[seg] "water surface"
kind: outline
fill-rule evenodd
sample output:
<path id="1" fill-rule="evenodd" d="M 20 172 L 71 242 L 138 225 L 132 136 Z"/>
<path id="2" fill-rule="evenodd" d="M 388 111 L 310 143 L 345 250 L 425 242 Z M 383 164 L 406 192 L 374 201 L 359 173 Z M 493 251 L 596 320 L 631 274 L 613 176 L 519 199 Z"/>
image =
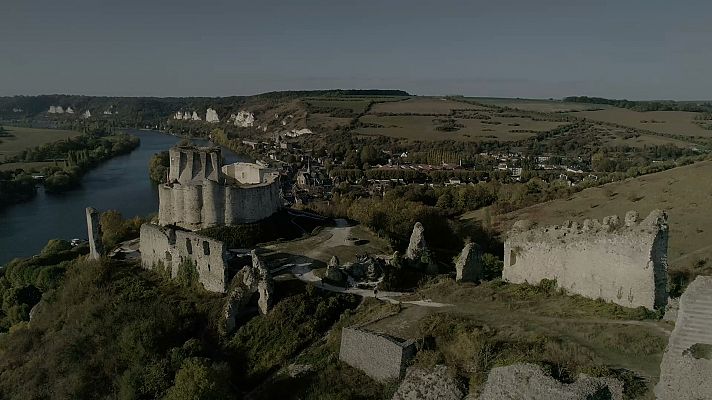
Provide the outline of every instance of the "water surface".
<path id="1" fill-rule="evenodd" d="M 119 210 L 125 218 L 140 215 L 144 216 L 158 211 L 158 197 L 157 190 L 148 177 L 148 164 L 152 155 L 169 148 L 182 139 L 177 137 L 153 131 L 129 131 L 132 135 L 140 136 L 141 145 L 131 153 L 117 157 L 99 165 L 85 175 L 79 188 L 60 194 L 48 194 L 40 187 L 36 197 L 30 201 L 11 206 L 0 212 L 0 266 L 16 257 L 26 257 L 38 253 L 48 240 L 55 238 L 70 239 L 87 237 L 85 214 L 85 208 L 91 206 L 101 211 L 111 209 Z M 223 155 L 227 163 L 246 159 L 224 148 Z M 195 141 L 201 145 L 206 145 L 208 141 Z"/>

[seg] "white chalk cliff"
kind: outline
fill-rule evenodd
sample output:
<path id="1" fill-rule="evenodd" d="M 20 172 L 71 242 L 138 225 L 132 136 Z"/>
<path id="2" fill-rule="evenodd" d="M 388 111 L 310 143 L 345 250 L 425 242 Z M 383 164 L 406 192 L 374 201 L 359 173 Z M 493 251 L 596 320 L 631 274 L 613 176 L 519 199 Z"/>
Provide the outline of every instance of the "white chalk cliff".
<path id="1" fill-rule="evenodd" d="M 212 123 L 216 123 L 219 122 L 219 118 L 217 113 L 214 109 L 210 108 L 208 108 L 206 112 L 206 116 L 205 118 L 206 122 Z"/>

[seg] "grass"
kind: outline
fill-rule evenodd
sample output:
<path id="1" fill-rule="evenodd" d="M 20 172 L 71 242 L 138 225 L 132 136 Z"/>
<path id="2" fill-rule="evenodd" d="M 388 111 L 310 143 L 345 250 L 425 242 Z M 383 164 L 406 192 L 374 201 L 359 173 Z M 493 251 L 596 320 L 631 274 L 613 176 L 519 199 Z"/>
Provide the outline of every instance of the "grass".
<path id="1" fill-rule="evenodd" d="M 0 164 L 0 171 L 13 171 L 19 169 L 21 169 L 27 172 L 40 172 L 43 168 L 51 166 L 64 166 L 65 163 L 61 161 L 47 161 L 45 162 L 28 162 L 8 163 Z"/>
<path id="2" fill-rule="evenodd" d="M 21 127 L 12 127 L 6 126 L 5 129 L 13 136 L 7 137 L 3 137 L 0 146 L 0 161 L 16 156 L 24 150 L 45 144 L 81 135 L 81 133 L 75 131 L 52 129 L 27 128 Z"/>
<path id="3" fill-rule="evenodd" d="M 597 109 L 603 108 L 608 106 L 601 105 L 565 102 L 555 100 L 533 99 L 499 98 L 484 98 L 474 97 L 469 99 L 483 104 L 501 107 L 506 107 L 529 111 L 546 112 L 558 112 L 575 111 Z"/>
<path id="4" fill-rule="evenodd" d="M 695 116 L 699 115 L 698 113 L 677 111 L 660 111 L 640 112 L 629 109 L 610 107 L 595 111 L 584 111 L 572 113 L 572 116 L 618 124 L 651 131 L 659 133 L 710 138 L 712 135 L 712 130 L 707 130 L 694 123 Z"/>
<path id="5" fill-rule="evenodd" d="M 712 216 L 708 211 L 709 198 L 712 194 L 712 161 L 704 161 L 698 163 L 588 189 L 578 192 L 570 197 L 536 205 L 496 217 L 493 226 L 500 232 L 506 232 L 516 220 L 527 219 L 542 225 L 560 224 L 564 220 L 582 221 L 587 218 L 596 218 L 600 220 L 607 215 L 623 216 L 627 210 L 637 210 L 643 219 L 652 209 L 665 209 L 668 215 L 669 227 L 669 245 L 668 249 L 669 269 L 673 271 L 692 270 L 702 270 L 696 266 L 700 260 L 712 259 Z M 482 218 L 480 213 L 474 212 L 465 217 L 478 219 Z"/>
<path id="6" fill-rule="evenodd" d="M 559 291 L 551 281 L 537 285 L 515 285 L 496 280 L 477 285 L 469 283 L 457 283 L 448 278 L 441 278 L 425 285 L 407 299 L 430 299 L 437 302 L 450 303 L 452 307 L 437 309 L 407 305 L 398 313 L 369 324 L 367 328 L 402 337 L 416 338 L 433 337 L 436 345 L 419 354 L 416 362 L 425 367 L 438 363 L 444 363 L 456 370 L 460 378 L 469 382 L 471 393 L 482 385 L 490 368 L 521 362 L 531 362 L 543 365 L 553 372 L 553 376 L 566 380 L 574 379 L 578 373 L 624 376 L 629 385 L 630 393 L 640 393 L 648 391 L 657 378 L 663 350 L 667 342 L 668 327 L 657 319 L 659 315 L 641 308 L 632 309 L 579 296 L 568 296 Z"/>
<path id="7" fill-rule="evenodd" d="M 383 113 L 387 113 L 404 114 L 408 113 L 419 114 L 449 114 L 454 109 L 468 109 L 472 110 L 485 109 L 480 106 L 450 100 L 446 100 L 438 97 L 416 97 L 401 101 L 376 104 L 370 109 L 370 114 Z"/>

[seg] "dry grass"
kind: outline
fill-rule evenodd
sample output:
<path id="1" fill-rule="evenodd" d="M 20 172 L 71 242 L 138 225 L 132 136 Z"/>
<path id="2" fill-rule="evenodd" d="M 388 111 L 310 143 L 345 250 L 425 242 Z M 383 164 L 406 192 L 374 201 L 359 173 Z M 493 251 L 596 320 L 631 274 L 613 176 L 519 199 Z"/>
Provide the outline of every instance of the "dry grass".
<path id="1" fill-rule="evenodd" d="M 545 121 L 537 121 L 525 116 L 517 116 L 503 117 L 488 110 L 481 112 L 492 117 L 485 121 L 477 119 L 456 119 L 457 123 L 464 126 L 455 132 L 448 132 L 437 130 L 436 116 L 420 116 L 402 115 L 388 116 L 366 115 L 360 118 L 360 122 L 367 124 L 377 124 L 381 127 L 367 127 L 358 129 L 359 133 L 367 135 L 378 135 L 415 140 L 430 141 L 446 140 L 465 141 L 475 141 L 490 140 L 509 141 L 525 139 L 534 136 L 538 132 L 542 132 L 559 126 L 563 122 Z M 530 132 L 512 132 L 525 130 Z"/>
<path id="2" fill-rule="evenodd" d="M 640 112 L 628 109 L 612 107 L 597 111 L 582 111 L 569 114 L 576 117 L 618 124 L 651 131 L 659 133 L 690 136 L 712 137 L 712 130 L 706 130 L 694 123 L 694 117 L 699 114 L 692 112 L 670 111 L 662 111 Z"/>
<path id="3" fill-rule="evenodd" d="M 644 217 L 654 209 L 665 209 L 669 216 L 669 257 L 670 269 L 684 269 L 694 267 L 702 261 L 712 259 L 712 215 L 709 211 L 710 199 L 712 195 L 712 160 L 699 163 L 584 190 L 566 199 L 562 199 L 540 204 L 497 217 L 494 226 L 501 232 L 506 231 L 518 219 L 528 219 L 543 225 L 558 224 L 565 220 L 582 220 L 586 218 L 602 218 L 609 215 L 624 215 L 627 210 L 636 210 Z M 465 218 L 480 218 L 480 211 L 464 215 Z"/>
<path id="4" fill-rule="evenodd" d="M 81 135 L 82 133 L 66 130 L 29 128 L 17 127 L 4 127 L 13 136 L 0 138 L 0 161 L 15 156 L 26 149 L 61 140 Z"/>
<path id="5" fill-rule="evenodd" d="M 418 114 L 449 114 L 454 109 L 468 109 L 473 110 L 486 109 L 480 106 L 445 99 L 437 97 L 417 97 L 406 100 L 394 102 L 375 104 L 370 111 L 370 114 L 379 113 L 384 113 L 405 114 L 409 113 Z"/>
<path id="6" fill-rule="evenodd" d="M 552 100 L 528 99 L 500 98 L 467 98 L 469 99 L 484 104 L 502 107 L 509 107 L 528 111 L 547 112 L 555 112 L 578 111 L 603 108 L 609 106 L 604 106 L 593 104 L 575 103 Z"/>

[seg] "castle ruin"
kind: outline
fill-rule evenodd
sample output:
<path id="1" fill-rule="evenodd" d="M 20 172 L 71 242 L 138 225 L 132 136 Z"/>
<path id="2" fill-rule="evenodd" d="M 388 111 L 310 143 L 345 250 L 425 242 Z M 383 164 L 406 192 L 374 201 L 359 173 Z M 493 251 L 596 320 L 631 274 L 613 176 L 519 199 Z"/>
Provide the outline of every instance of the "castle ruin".
<path id="1" fill-rule="evenodd" d="M 356 368 L 361 370 L 372 378 L 377 380 L 400 379 L 404 376 L 409 362 L 413 359 L 417 351 L 415 340 L 405 340 L 374 332 L 358 327 L 344 327 L 342 331 L 339 359 Z"/>
<path id="2" fill-rule="evenodd" d="M 279 174 L 257 164 L 245 163 L 238 163 L 222 166 L 220 147 L 208 147 L 178 146 L 170 149 L 170 164 L 168 182 L 159 186 L 159 225 L 173 225 L 187 229 L 196 230 L 215 226 L 254 222 L 268 217 L 277 211 L 282 205 L 280 191 Z"/>
<path id="3" fill-rule="evenodd" d="M 645 307 L 649 309 L 664 307 L 667 302 L 667 259 L 668 233 L 667 216 L 663 211 L 655 210 L 643 221 L 639 221 L 637 212 L 628 212 L 623 223 L 617 216 L 605 217 L 602 222 L 587 219 L 581 224 L 569 221 L 562 225 L 530 229 L 524 221 L 517 222 L 505 241 L 503 279 L 507 282 L 537 284 L 544 279 L 556 280 L 558 286 L 570 292 L 594 299 L 601 299 L 628 307 Z"/>
<path id="4" fill-rule="evenodd" d="M 169 272 L 172 279 L 178 277 L 181 265 L 194 268 L 197 273 L 198 281 L 209 291 L 225 293 L 227 288 L 229 255 L 222 242 L 208 237 L 191 232 L 183 231 L 151 224 L 142 224 L 140 231 L 140 248 L 142 267 L 149 269 L 156 269 L 161 268 Z"/>
<path id="5" fill-rule="evenodd" d="M 98 211 L 90 207 L 86 207 L 86 219 L 88 235 L 88 239 L 90 250 L 89 255 L 89 259 L 94 260 L 99 260 L 103 251 L 101 228 L 99 220 L 99 215 Z"/>

